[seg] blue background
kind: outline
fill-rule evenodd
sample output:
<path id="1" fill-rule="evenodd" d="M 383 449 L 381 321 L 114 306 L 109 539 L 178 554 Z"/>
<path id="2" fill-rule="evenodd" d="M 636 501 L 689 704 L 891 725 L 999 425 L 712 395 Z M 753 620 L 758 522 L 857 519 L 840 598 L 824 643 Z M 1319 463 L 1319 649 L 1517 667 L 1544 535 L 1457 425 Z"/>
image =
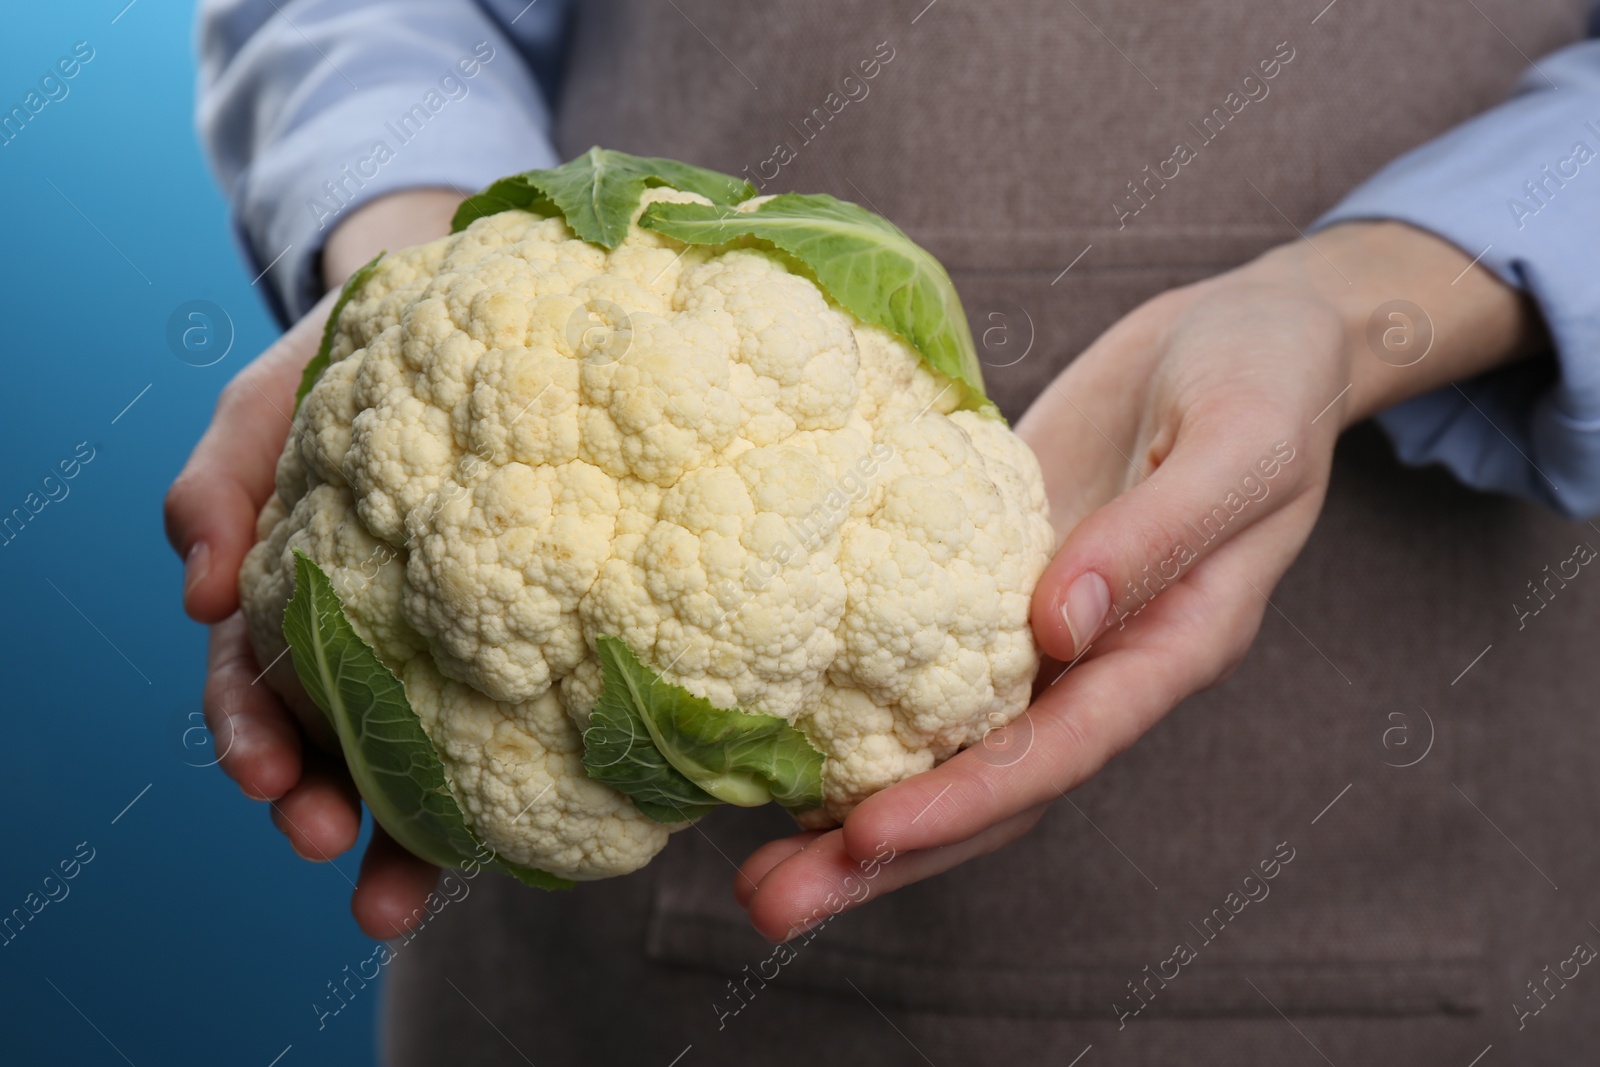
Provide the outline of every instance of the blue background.
<path id="1" fill-rule="evenodd" d="M 8 814 L 0 870 L 0 915 L 10 915 L 82 841 L 95 850 L 59 902 L 47 904 L 0 953 L 5 1063 L 166 1064 L 371 1064 L 378 989 L 370 986 L 319 1031 L 312 1005 L 330 982 L 373 951 L 348 915 L 355 853 L 323 866 L 298 861 L 270 823 L 263 805 L 245 800 L 215 767 L 198 719 L 205 636 L 180 610 L 181 568 L 161 533 L 161 496 L 204 427 L 219 388 L 278 333 L 232 244 L 225 205 L 200 156 L 193 130 L 192 4 L 148 0 L 96 0 L 92 3 L 8 5 L 0 41 L 0 112 L 9 112 L 77 41 L 88 41 L 96 55 L 0 154 L 7 396 L 0 432 L 0 513 L 10 513 L 83 440 L 95 449 L 94 459 L 0 553 Z M 178 358 L 166 340 L 168 319 L 180 304 L 209 300 L 224 310 L 235 337 L 226 358 L 202 369 Z M 230 327 L 217 321 L 217 345 Z"/>

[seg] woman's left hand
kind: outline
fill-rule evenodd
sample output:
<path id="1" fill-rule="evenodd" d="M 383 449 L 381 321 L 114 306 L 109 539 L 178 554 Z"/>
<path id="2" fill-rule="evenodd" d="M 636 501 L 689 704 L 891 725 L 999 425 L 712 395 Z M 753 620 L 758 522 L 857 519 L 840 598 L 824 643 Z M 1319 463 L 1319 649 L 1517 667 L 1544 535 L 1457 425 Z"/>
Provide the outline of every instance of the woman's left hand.
<path id="1" fill-rule="evenodd" d="M 1343 428 L 1394 402 L 1518 357 L 1538 338 L 1537 320 L 1523 299 L 1438 238 L 1396 223 L 1337 226 L 1310 242 L 1284 246 L 1235 271 L 1157 296 L 1114 325 L 1053 381 L 1016 427 L 1040 459 L 1061 547 L 1035 589 L 1032 614 L 1035 636 L 1047 656 L 1034 703 L 1021 718 L 937 767 L 866 799 L 839 829 L 773 841 L 748 857 L 735 884 L 735 894 L 761 933 L 778 941 L 826 917 L 998 849 L 1029 832 L 1049 803 L 1081 784 L 1188 696 L 1224 680 L 1247 654 L 1277 583 L 1306 543 L 1325 499 L 1336 439 Z M 1367 344 L 1372 311 L 1400 294 L 1427 310 L 1432 332 L 1427 360 L 1381 359 Z M 1389 345 L 1415 343 L 1424 324 L 1400 319 L 1382 335 Z"/>

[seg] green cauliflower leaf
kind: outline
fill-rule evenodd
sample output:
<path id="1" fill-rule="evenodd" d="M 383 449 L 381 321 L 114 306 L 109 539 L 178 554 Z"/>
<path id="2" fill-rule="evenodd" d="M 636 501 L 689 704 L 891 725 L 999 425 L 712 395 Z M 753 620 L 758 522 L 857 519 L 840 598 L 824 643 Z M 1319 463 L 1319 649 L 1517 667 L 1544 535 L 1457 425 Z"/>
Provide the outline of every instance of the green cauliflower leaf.
<path id="1" fill-rule="evenodd" d="M 531 886 L 550 889 L 571 887 L 574 883 L 539 870 L 501 860 L 473 834 L 451 792 L 440 761 L 398 679 L 352 628 L 331 581 L 309 556 L 295 550 L 295 589 L 286 609 L 283 630 L 290 647 L 295 670 L 308 694 L 327 716 L 336 731 L 350 773 L 375 820 L 406 850 L 440 867 L 456 867 L 472 862 L 510 875 Z"/>
<path id="2" fill-rule="evenodd" d="M 596 641 L 605 685 L 585 735 L 585 766 L 591 776 L 630 796 L 641 812 L 657 821 L 675 823 L 696 819 L 722 803 L 750 807 L 775 801 L 794 813 L 821 805 L 823 757 L 797 729 L 780 717 L 719 708 L 664 680 L 638 659 L 621 639 L 603 635 Z"/>

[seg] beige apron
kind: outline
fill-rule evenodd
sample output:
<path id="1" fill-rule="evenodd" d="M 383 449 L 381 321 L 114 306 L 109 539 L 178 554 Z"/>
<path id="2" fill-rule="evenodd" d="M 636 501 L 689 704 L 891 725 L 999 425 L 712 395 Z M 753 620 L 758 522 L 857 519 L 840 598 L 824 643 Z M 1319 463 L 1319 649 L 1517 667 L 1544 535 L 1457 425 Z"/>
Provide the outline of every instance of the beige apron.
<path id="1" fill-rule="evenodd" d="M 1469 493 L 1438 471 L 1404 471 L 1370 425 L 1342 441 L 1325 514 L 1305 553 L 1281 584 L 1247 664 L 1224 686 L 1194 698 L 1008 850 L 834 920 L 769 982 L 771 954 L 730 898 L 735 862 L 790 825 L 775 812 L 725 811 L 682 834 L 646 872 L 556 896 L 482 879 L 396 959 L 385 1036 L 394 1063 L 635 1063 L 732 1064 L 1048 1062 L 1066 1064 L 1092 1043 L 1087 1064 L 1390 1062 L 1464 1066 L 1492 1043 L 1491 1063 L 1591 1063 L 1600 1044 L 1600 975 L 1549 982 L 1581 941 L 1600 946 L 1596 849 L 1599 658 L 1587 650 L 1600 610 L 1600 575 L 1579 574 L 1520 628 L 1513 604 L 1599 533 L 1512 500 Z M 1069 359 L 1116 319 L 1156 292 L 1216 273 L 1286 240 L 1387 160 L 1502 99 L 1526 61 L 1581 37 L 1587 0 L 1188 2 L 901 0 L 891 3 L 738 4 L 727 0 L 615 0 L 582 4 L 557 124 L 563 156 L 596 144 L 743 173 L 770 191 L 824 191 L 874 206 L 948 264 L 983 344 L 989 389 L 1013 420 Z M 1244 878 L 1290 853 L 1269 882 Z M 1193 154 L 1172 176 L 1177 141 Z"/>

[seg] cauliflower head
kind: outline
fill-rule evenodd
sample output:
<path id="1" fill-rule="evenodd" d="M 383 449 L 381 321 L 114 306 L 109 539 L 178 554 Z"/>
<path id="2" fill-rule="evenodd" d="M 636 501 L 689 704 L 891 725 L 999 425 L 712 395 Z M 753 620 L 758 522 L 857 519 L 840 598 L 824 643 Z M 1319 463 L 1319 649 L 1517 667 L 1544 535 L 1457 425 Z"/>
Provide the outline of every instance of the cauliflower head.
<path id="1" fill-rule="evenodd" d="M 577 880 L 620 875 L 644 866 L 679 828 L 716 803 L 784 802 L 806 825 L 832 825 L 870 794 L 935 765 L 1025 710 L 1039 658 L 1028 624 L 1030 596 L 1054 546 L 1037 460 L 984 401 L 964 317 L 941 268 L 880 218 L 826 197 L 756 198 L 744 183 L 677 164 L 595 151 L 566 167 L 507 179 L 465 206 L 453 235 L 379 258 L 348 284 L 304 389 L 240 585 L 253 643 L 275 689 L 304 685 L 331 716 L 373 814 L 408 847 L 446 864 L 479 846 L 513 869 Z M 418 822 L 406 789 L 440 771 L 449 830 Z M 875 264 L 848 245 L 851 224 L 897 256 Z M 810 218 L 829 248 L 806 247 L 790 217 Z"/>

